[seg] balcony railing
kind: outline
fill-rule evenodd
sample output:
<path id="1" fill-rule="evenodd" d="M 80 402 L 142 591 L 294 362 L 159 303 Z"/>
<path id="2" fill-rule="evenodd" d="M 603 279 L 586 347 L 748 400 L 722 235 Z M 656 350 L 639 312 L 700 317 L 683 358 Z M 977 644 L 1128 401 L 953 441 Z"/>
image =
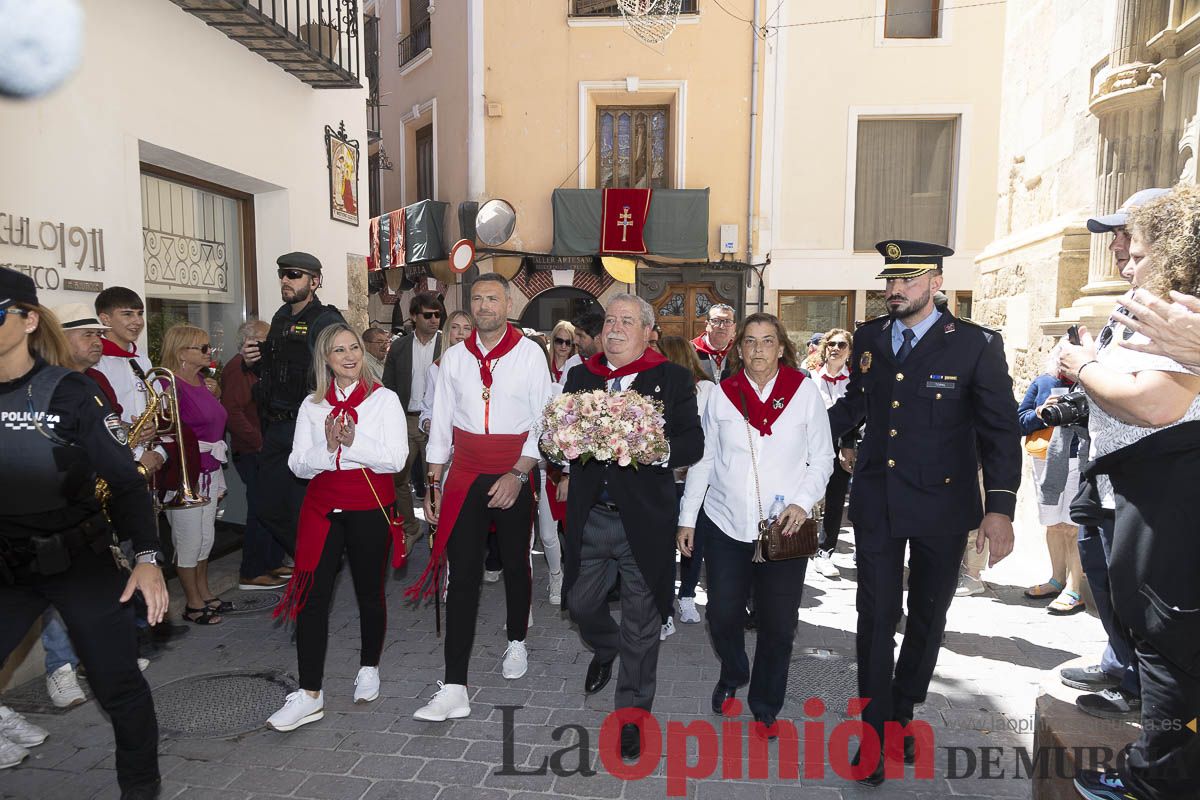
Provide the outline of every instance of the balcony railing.
<path id="1" fill-rule="evenodd" d="M 359 88 L 362 69 L 358 46 L 360 13 L 358 0 L 171 0 L 177 5 L 314 88 Z"/>
<path id="2" fill-rule="evenodd" d="M 571 4 L 571 16 L 580 17 L 620 17 L 621 13 L 616 0 L 569 0 Z M 697 0 L 681 0 L 680 14 L 693 14 L 698 13 L 697 6 Z"/>
<path id="3" fill-rule="evenodd" d="M 431 48 L 431 19 L 427 17 L 417 21 L 414 25 L 410 34 L 400 41 L 399 50 L 399 67 L 403 67 L 425 51 Z"/>
<path id="4" fill-rule="evenodd" d="M 367 114 L 368 141 L 373 142 L 379 140 L 381 136 L 379 69 L 379 17 L 372 15 L 364 16 L 363 28 L 364 40 L 364 68 L 368 86 Z"/>

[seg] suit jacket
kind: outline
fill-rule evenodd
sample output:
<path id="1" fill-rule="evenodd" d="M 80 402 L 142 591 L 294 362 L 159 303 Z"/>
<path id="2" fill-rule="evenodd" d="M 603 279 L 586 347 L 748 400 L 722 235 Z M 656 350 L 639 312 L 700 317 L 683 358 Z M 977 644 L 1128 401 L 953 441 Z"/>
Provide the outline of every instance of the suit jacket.
<path id="1" fill-rule="evenodd" d="M 407 411 L 411 396 L 412 380 L 413 346 L 417 339 L 414 332 L 392 343 L 387 358 L 382 379 L 384 386 L 397 394 L 403 407 Z M 435 361 L 440 357 L 442 346 L 442 332 L 438 330 L 435 334 L 433 357 Z"/>
<path id="2" fill-rule="evenodd" d="M 882 317 L 866 322 L 854 335 L 847 394 L 829 410 L 832 433 L 841 437 L 866 420 L 866 432 L 859 447 L 848 516 L 868 544 L 873 537 L 918 537 L 961 534 L 978 527 L 985 510 L 1013 516 L 1022 463 L 1021 435 L 1013 390 L 1000 334 L 945 312 L 920 340 L 901 366 L 892 351 L 890 318 Z M 982 464 L 987 501 L 981 505 L 977 473 Z"/>
<path id="3" fill-rule="evenodd" d="M 697 463 L 703 455 L 704 441 L 697 404 L 694 378 L 686 368 L 666 361 L 640 373 L 628 388 L 664 402 L 665 433 L 671 448 L 667 465 L 641 465 L 636 469 L 591 460 L 585 464 L 578 459 L 572 461 L 567 501 L 563 598 L 567 595 L 579 572 L 582 534 L 592 507 L 600 496 L 606 480 L 610 497 L 617 506 L 635 560 L 646 582 L 654 590 L 656 602 L 664 615 L 668 613 L 672 603 L 675 562 L 675 539 L 678 517 L 678 503 L 672 470 Z M 563 393 L 605 389 L 605 380 L 581 365 L 571 369 Z"/>

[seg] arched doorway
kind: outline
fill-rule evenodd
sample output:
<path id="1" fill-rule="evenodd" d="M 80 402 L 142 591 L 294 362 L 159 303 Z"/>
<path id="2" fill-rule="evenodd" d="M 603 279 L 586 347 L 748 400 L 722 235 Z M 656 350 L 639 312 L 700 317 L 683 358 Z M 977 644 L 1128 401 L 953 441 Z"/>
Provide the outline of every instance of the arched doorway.
<path id="1" fill-rule="evenodd" d="M 555 287 L 538 295 L 527 304 L 520 318 L 520 326 L 543 332 L 549 333 L 558 320 L 572 320 L 581 314 L 591 309 L 600 307 L 596 298 L 583 290 L 571 287 Z"/>

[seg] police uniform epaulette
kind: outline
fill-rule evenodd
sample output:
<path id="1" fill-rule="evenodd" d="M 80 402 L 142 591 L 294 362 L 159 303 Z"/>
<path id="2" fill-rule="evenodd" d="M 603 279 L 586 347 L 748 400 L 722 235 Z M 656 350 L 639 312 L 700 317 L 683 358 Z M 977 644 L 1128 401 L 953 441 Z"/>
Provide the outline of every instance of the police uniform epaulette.
<path id="1" fill-rule="evenodd" d="M 991 328 L 969 318 L 963 317 L 955 317 L 955 320 L 980 329 L 986 333 L 994 335 L 999 334 L 999 331 Z"/>
<path id="2" fill-rule="evenodd" d="M 856 330 L 880 321 L 886 320 L 890 318 L 890 314 L 885 313 L 864 321 L 856 326 Z"/>

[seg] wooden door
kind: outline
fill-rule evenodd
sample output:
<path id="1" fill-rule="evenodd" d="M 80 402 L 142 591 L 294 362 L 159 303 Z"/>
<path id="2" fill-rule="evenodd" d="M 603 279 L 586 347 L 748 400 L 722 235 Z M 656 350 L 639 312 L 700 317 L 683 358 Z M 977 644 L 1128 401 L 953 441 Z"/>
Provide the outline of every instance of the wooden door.
<path id="1" fill-rule="evenodd" d="M 678 335 L 690 340 L 704 333 L 706 328 L 708 310 L 711 305 L 723 303 L 733 305 L 732 300 L 722 297 L 711 282 L 677 283 L 668 284 L 660 297 L 652 302 L 655 312 L 656 320 L 665 335 Z"/>

